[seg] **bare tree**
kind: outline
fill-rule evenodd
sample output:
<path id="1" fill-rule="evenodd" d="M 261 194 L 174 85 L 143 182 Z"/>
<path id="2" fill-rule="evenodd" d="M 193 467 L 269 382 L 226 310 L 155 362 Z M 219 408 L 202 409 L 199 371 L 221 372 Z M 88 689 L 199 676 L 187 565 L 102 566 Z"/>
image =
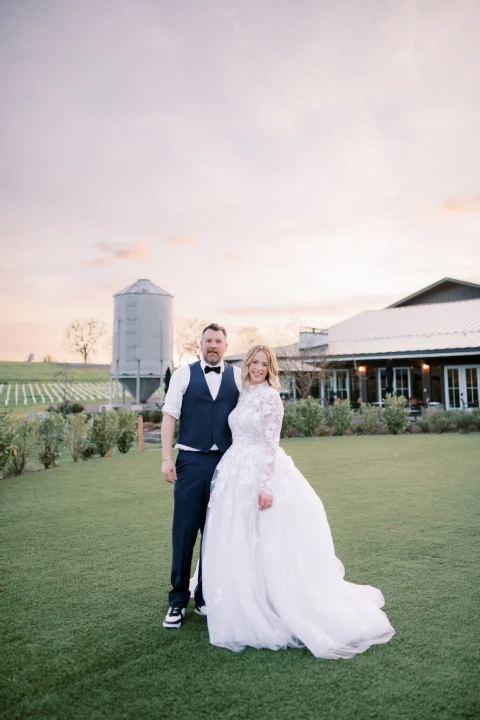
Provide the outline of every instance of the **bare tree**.
<path id="1" fill-rule="evenodd" d="M 299 349 L 299 343 L 280 347 L 275 349 L 276 354 L 280 369 L 283 375 L 284 375 L 292 380 L 296 389 L 296 393 L 302 398 L 306 398 L 311 391 L 313 386 L 319 381 L 319 374 L 316 365 L 312 363 L 308 355 Z"/>
<path id="2" fill-rule="evenodd" d="M 208 324 L 206 321 L 195 318 L 188 321 L 177 334 L 176 341 L 176 345 L 180 360 L 184 357 L 194 357 L 200 360 L 201 358 L 201 348 L 200 346 L 202 331 Z"/>
<path id="3" fill-rule="evenodd" d="M 78 353 L 82 356 L 84 363 L 87 363 L 90 356 L 95 353 L 99 342 L 105 333 L 105 327 L 103 322 L 96 318 L 88 318 L 90 319 L 78 320 L 73 321 L 66 330 L 66 346 L 69 351 L 74 353 Z"/>
<path id="4" fill-rule="evenodd" d="M 68 364 L 64 363 L 59 365 L 57 369 L 54 373 L 54 378 L 57 382 L 58 389 L 62 397 L 63 403 L 67 402 L 71 399 L 70 396 L 69 385 L 74 381 L 74 375 L 70 368 Z"/>
<path id="5" fill-rule="evenodd" d="M 241 349 L 241 351 L 247 350 L 251 347 L 257 344 L 261 343 L 261 336 L 258 328 L 253 326 L 245 326 L 239 328 L 236 333 L 238 341 L 238 345 Z"/>
<path id="6" fill-rule="evenodd" d="M 56 358 L 52 355 L 50 354 L 46 354 L 43 358 L 43 362 L 50 363 L 56 362 Z"/>
<path id="7" fill-rule="evenodd" d="M 293 379 L 297 393 L 302 398 L 306 398 L 311 392 L 314 387 L 319 387 L 322 383 L 326 389 L 335 369 L 326 354 L 326 346 L 316 345 L 314 336 L 307 345 L 300 348 L 300 343 L 280 347 L 275 349 L 280 368 L 283 374 Z"/>

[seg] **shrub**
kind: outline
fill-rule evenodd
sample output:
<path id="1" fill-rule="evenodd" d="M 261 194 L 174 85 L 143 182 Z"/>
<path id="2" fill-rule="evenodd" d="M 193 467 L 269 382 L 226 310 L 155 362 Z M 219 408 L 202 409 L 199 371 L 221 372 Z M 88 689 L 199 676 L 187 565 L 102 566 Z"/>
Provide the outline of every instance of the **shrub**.
<path id="1" fill-rule="evenodd" d="M 136 441 L 137 435 L 137 428 L 138 416 L 136 412 L 123 409 L 117 410 L 117 435 L 116 442 L 118 450 L 123 454 L 128 452 Z"/>
<path id="2" fill-rule="evenodd" d="M 115 446 L 117 435 L 117 415 L 116 411 L 107 411 L 103 409 L 100 414 L 95 415 L 92 420 L 89 438 L 95 450 L 101 457 L 105 457 L 111 448 Z"/>
<path id="3" fill-rule="evenodd" d="M 448 431 L 452 424 L 452 414 L 448 415 L 444 410 L 434 410 L 426 412 L 429 419 L 431 431 L 435 433 L 440 434 Z"/>
<path id="4" fill-rule="evenodd" d="M 22 474 L 26 471 L 29 456 L 35 441 L 35 423 L 21 418 L 15 418 L 7 416 L 2 422 L 0 448 L 0 461 L 2 464 L 1 470 L 4 477 L 11 475 L 18 476 Z"/>
<path id="5" fill-rule="evenodd" d="M 84 406 L 77 402 L 73 402 L 73 403 L 68 400 L 64 400 L 59 404 L 55 410 L 63 415 L 64 417 L 70 414 L 80 413 L 84 411 Z"/>
<path id="6" fill-rule="evenodd" d="M 96 454 L 97 450 L 95 446 L 90 442 L 87 440 L 81 451 L 81 458 L 85 461 L 90 459 Z"/>
<path id="7" fill-rule="evenodd" d="M 431 429 L 430 414 L 428 410 L 422 409 L 421 416 L 417 419 L 417 423 L 421 429 L 423 433 L 429 433 Z"/>
<path id="8" fill-rule="evenodd" d="M 335 435 L 344 435 L 345 431 L 351 428 L 353 420 L 353 413 L 349 401 L 337 399 L 330 408 L 329 413 L 329 424 L 334 428 Z"/>
<path id="9" fill-rule="evenodd" d="M 281 431 L 281 437 L 291 437 L 293 432 L 297 429 L 297 402 L 285 402 L 284 405 L 284 413 L 282 426 Z"/>
<path id="10" fill-rule="evenodd" d="M 319 425 L 317 429 L 315 435 L 321 437 L 325 437 L 330 436 L 331 432 L 331 430 L 329 426 L 324 422 L 323 423 Z"/>
<path id="11" fill-rule="evenodd" d="M 151 412 L 151 421 L 156 424 L 157 424 L 161 423 L 163 418 L 163 414 L 161 410 L 157 409 Z"/>
<path id="12" fill-rule="evenodd" d="M 84 457 L 84 451 L 87 445 L 89 432 L 88 423 L 86 415 L 83 413 L 72 414 L 68 416 L 65 427 L 65 437 L 73 460 L 77 463 L 80 458 L 89 459 Z M 92 454 L 94 454 L 95 450 L 94 448 Z"/>
<path id="13" fill-rule="evenodd" d="M 39 458 L 45 469 L 55 466 L 57 460 L 61 454 L 61 446 L 64 440 L 65 422 L 61 415 L 54 413 L 46 413 L 44 417 L 37 421 L 36 426 L 35 439 L 35 443 Z"/>
<path id="14" fill-rule="evenodd" d="M 157 409 L 145 409 L 138 412 L 143 418 L 144 422 L 151 422 L 155 424 L 161 423 L 163 418 L 163 414 L 161 410 Z"/>
<path id="15" fill-rule="evenodd" d="M 324 416 L 322 408 L 319 402 L 311 396 L 296 402 L 296 428 L 300 434 L 306 437 L 311 437 L 320 434 L 321 429 L 324 424 Z"/>
<path id="16" fill-rule="evenodd" d="M 475 430 L 480 431 L 480 407 L 476 407 L 478 408 L 474 408 L 471 412 L 473 427 Z"/>
<path id="17" fill-rule="evenodd" d="M 383 419 L 389 432 L 395 435 L 406 431 L 409 426 L 408 410 L 407 405 L 407 399 L 403 396 L 396 396 L 387 392 L 384 402 Z"/>
<path id="18" fill-rule="evenodd" d="M 9 459 L 10 453 L 10 441 L 9 434 L 7 429 L 7 425 L 3 419 L 0 422 L 0 478 L 2 475 L 3 471 L 6 466 Z"/>
<path id="19" fill-rule="evenodd" d="M 82 413 L 84 410 L 84 406 L 81 404 L 77 402 L 74 402 L 71 407 L 71 413 L 74 414 Z"/>
<path id="20" fill-rule="evenodd" d="M 458 410 L 456 412 L 454 422 L 458 429 L 462 433 L 468 433 L 473 431 L 475 427 L 475 418 L 472 417 L 472 413 L 467 410 Z"/>
<path id="21" fill-rule="evenodd" d="M 364 403 L 362 403 L 356 414 L 357 419 L 356 430 L 359 434 L 363 434 L 374 435 L 379 426 L 381 415 L 380 408 Z"/>

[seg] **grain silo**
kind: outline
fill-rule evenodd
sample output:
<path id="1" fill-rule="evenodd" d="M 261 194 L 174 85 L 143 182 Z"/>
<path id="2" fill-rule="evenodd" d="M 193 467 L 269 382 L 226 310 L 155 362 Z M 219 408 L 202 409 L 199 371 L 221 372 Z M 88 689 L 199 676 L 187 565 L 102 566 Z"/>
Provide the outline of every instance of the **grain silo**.
<path id="1" fill-rule="evenodd" d="M 110 374 L 111 380 L 116 380 L 115 403 L 118 404 L 118 385 L 119 381 L 135 398 L 137 403 L 145 403 L 148 399 L 161 385 L 167 369 L 173 370 L 173 324 L 172 315 L 173 297 L 168 293 L 147 279 L 141 279 L 114 296 L 114 317 L 112 362 Z"/>

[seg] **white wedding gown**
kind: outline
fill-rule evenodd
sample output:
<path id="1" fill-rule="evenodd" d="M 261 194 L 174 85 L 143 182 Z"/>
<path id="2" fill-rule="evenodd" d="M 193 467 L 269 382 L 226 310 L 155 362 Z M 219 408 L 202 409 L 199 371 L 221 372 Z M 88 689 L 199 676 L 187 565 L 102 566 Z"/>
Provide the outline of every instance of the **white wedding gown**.
<path id="1" fill-rule="evenodd" d="M 306 646 L 318 658 L 349 658 L 375 644 L 388 642 L 395 632 L 381 608 L 385 602 L 381 591 L 373 587 L 353 584 L 344 580 L 344 567 L 335 555 L 332 537 L 322 502 L 291 460 L 278 445 L 284 408 L 277 391 L 265 382 L 260 385 L 250 385 L 241 394 L 238 404 L 229 417 L 234 443 L 220 461 L 214 476 L 203 542 L 202 559 L 203 591 L 207 609 L 210 643 L 236 651 L 247 647 L 276 649 Z M 269 510 L 258 511 L 258 496 L 260 489 L 273 494 L 273 505 Z"/>

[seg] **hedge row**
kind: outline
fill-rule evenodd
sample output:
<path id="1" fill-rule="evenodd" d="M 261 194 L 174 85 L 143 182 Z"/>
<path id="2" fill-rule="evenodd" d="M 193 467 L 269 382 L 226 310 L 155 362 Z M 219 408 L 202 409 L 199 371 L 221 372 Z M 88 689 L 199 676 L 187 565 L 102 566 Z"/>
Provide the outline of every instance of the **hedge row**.
<path id="1" fill-rule="evenodd" d="M 480 408 L 475 408 L 471 411 L 461 410 L 451 410 L 447 411 L 439 410 L 424 410 L 417 422 L 423 433 L 441 433 L 451 431 L 458 431 L 462 433 L 474 432 L 480 430 Z"/>
<path id="2" fill-rule="evenodd" d="M 348 431 L 358 434 L 375 434 L 382 425 L 390 434 L 398 434 L 411 431 L 412 427 L 406 398 L 387 395 L 384 401 L 384 409 L 364 403 L 355 413 L 347 400 L 338 400 L 330 407 L 323 409 L 317 400 L 310 398 L 285 404 L 284 420 L 282 430 L 282 437 L 305 436 L 343 435 Z M 453 411 L 433 410 L 424 410 L 417 422 L 422 432 L 432 432 L 439 433 L 454 430 L 462 432 L 480 431 L 480 408 L 476 408 L 472 411 L 460 410 Z"/>
<path id="3" fill-rule="evenodd" d="M 26 471 L 32 452 L 36 452 L 40 462 L 46 469 L 55 466 L 64 447 L 67 447 L 74 461 L 86 460 L 96 455 L 104 457 L 115 447 L 122 453 L 128 452 L 136 441 L 137 433 L 137 412 L 121 409 L 117 411 L 103 411 L 89 420 L 84 412 L 68 415 L 65 419 L 60 413 L 50 412 L 32 419 L 17 418 L 7 416 L 0 420 L 0 476 L 4 477 L 20 475 Z"/>

